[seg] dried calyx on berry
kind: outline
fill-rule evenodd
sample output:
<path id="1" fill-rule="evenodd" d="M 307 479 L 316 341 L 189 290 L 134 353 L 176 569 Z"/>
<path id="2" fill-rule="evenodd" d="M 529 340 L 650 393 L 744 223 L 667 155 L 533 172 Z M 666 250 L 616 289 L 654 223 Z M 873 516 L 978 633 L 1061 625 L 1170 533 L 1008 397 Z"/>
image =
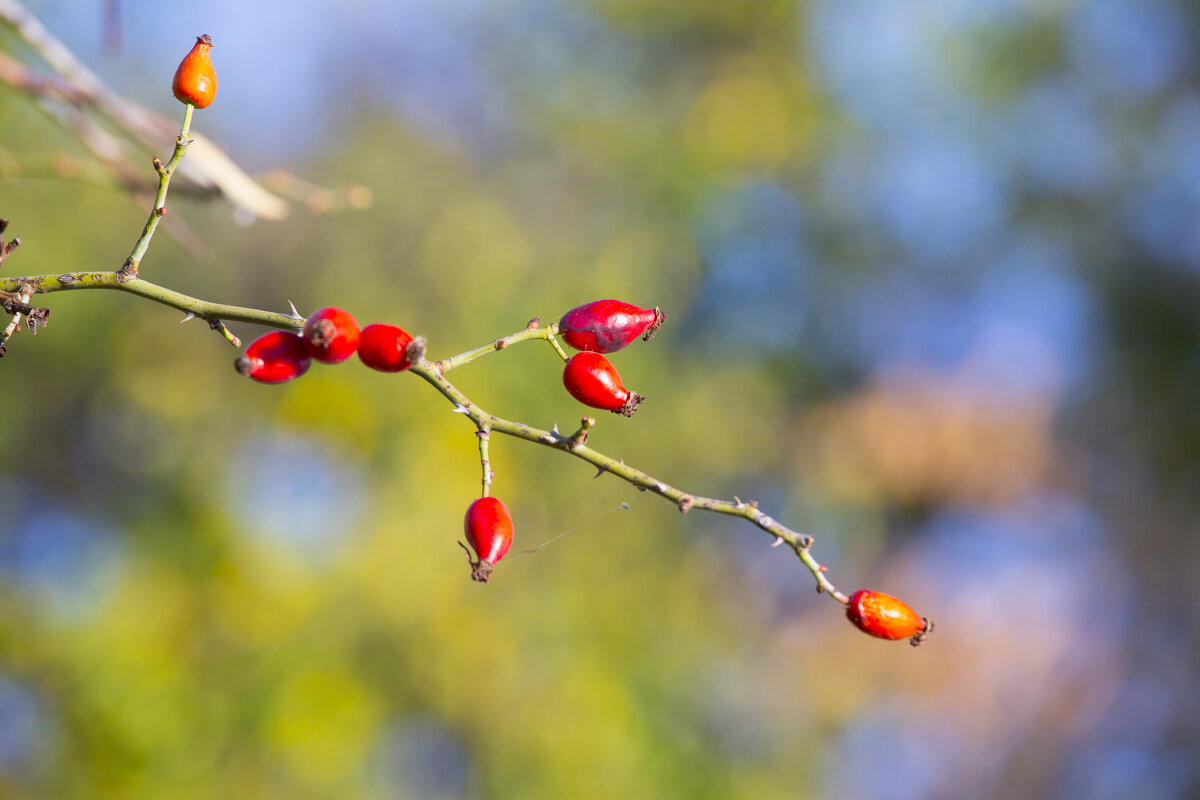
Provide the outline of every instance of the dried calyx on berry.
<path id="1" fill-rule="evenodd" d="M 665 314 L 658 308 L 646 309 L 618 300 L 607 299 L 593 301 L 568 311 L 558 323 L 559 332 L 568 345 L 577 350 L 601 353 L 612 353 L 630 344 L 640 336 L 646 341 L 653 335 L 665 320 Z"/>

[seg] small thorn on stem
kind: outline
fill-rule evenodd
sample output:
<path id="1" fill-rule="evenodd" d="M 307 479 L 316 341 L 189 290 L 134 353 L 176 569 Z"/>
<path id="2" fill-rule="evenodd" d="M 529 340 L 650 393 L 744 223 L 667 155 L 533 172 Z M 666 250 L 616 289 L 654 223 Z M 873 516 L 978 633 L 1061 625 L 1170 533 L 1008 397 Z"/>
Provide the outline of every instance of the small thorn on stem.
<path id="1" fill-rule="evenodd" d="M 784 537 L 777 535 L 774 541 L 770 546 L 770 547 L 774 548 L 779 546 L 785 543 Z"/>
<path id="2" fill-rule="evenodd" d="M 181 324 L 188 322 L 196 318 L 196 314 L 189 311 L 185 315 L 180 321 L 180 325 Z"/>
<path id="3" fill-rule="evenodd" d="M 290 316 L 294 319 L 300 320 L 305 318 L 299 314 L 294 304 L 289 300 L 288 302 L 290 310 Z"/>

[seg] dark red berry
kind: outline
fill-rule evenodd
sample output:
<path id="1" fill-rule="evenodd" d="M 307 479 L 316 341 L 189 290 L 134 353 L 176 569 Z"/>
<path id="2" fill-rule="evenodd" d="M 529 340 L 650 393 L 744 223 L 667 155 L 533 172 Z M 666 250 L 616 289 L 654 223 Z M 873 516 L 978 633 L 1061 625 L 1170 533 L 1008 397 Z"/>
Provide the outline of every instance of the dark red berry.
<path id="1" fill-rule="evenodd" d="M 385 372 L 398 372 L 408 369 L 411 365 L 408 355 L 409 346 L 413 341 L 413 337 L 403 329 L 393 325 L 377 323 L 369 325 L 362 330 L 358 350 L 359 359 L 368 367 Z"/>
<path id="2" fill-rule="evenodd" d="M 914 645 L 920 644 L 932 629 L 932 622 L 919 616 L 911 607 L 896 598 L 881 592 L 860 589 L 850 597 L 847 609 L 847 617 L 854 625 L 867 634 L 879 638 L 895 640 L 911 638 Z"/>
<path id="3" fill-rule="evenodd" d="M 242 374 L 260 383 L 273 384 L 287 382 L 304 374 L 310 368 L 311 358 L 301 337 L 293 332 L 278 330 L 263 335 L 250 344 L 243 355 L 235 360 L 235 368 Z"/>
<path id="4" fill-rule="evenodd" d="M 172 86 L 174 96 L 183 103 L 192 105 L 200 109 L 205 108 L 213 102 L 217 89 L 217 77 L 211 61 L 212 38 L 205 34 L 198 37 L 191 50 L 180 63 L 174 76 Z"/>
<path id="5" fill-rule="evenodd" d="M 337 308 L 323 308 L 310 316 L 306 321 L 301 335 L 312 358 L 323 363 L 336 364 L 345 361 L 357 350 L 360 340 L 360 331 L 356 321 L 348 312 Z"/>
<path id="6" fill-rule="evenodd" d="M 499 499 L 488 496 L 474 501 L 467 510 L 464 522 L 465 536 L 478 557 L 471 561 L 472 577 L 476 581 L 487 582 L 496 563 L 501 560 L 510 549 L 513 538 L 513 520 L 508 510 Z"/>
<path id="7" fill-rule="evenodd" d="M 644 397 L 626 390 L 616 369 L 606 357 L 598 353 L 585 351 L 575 355 L 566 363 L 563 374 L 563 382 L 569 393 L 582 403 L 594 408 L 613 411 L 625 416 L 631 416 Z"/>
<path id="8" fill-rule="evenodd" d="M 568 311 L 559 322 L 559 330 L 566 343 L 577 350 L 604 353 L 614 352 L 626 346 L 644 334 L 644 339 L 649 339 L 666 318 L 658 308 L 645 309 L 617 300 L 606 299 L 594 301 Z"/>

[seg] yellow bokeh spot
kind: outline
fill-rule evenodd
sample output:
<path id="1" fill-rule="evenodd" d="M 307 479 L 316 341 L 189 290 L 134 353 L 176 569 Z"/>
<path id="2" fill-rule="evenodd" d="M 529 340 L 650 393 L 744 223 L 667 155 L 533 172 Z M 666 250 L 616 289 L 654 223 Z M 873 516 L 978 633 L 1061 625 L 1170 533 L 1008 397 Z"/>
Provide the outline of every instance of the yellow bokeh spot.
<path id="1" fill-rule="evenodd" d="M 527 237 L 518 224 L 504 208 L 480 197 L 451 203 L 443 210 L 427 233 L 424 254 L 424 267 L 431 276 L 454 276 L 460 278 L 485 277 L 490 281 L 511 280 L 525 274 L 530 262 L 530 251 Z M 452 280 L 446 287 L 452 291 L 462 290 L 461 283 Z"/>
<path id="2" fill-rule="evenodd" d="M 785 86 L 765 75 L 735 74 L 718 80 L 706 88 L 695 100 L 684 121 L 683 139 L 688 150 L 694 157 L 720 168 L 754 168 L 771 171 L 801 147 L 804 115 L 799 97 Z"/>
<path id="3" fill-rule="evenodd" d="M 343 776 L 357 768 L 367 753 L 381 718 L 378 702 L 354 676 L 342 670 L 317 670 L 295 674 L 280 688 L 265 724 L 264 737 L 297 775 L 308 780 L 323 782 Z"/>

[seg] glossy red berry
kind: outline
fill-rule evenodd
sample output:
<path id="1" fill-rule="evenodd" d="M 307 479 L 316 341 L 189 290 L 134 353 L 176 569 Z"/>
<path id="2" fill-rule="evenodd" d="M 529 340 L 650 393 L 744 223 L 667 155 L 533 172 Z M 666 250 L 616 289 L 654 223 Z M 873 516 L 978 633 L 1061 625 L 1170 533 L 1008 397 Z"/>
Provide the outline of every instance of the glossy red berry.
<path id="1" fill-rule="evenodd" d="M 408 355 L 409 345 L 413 342 L 413 338 L 407 331 L 394 325 L 375 323 L 362 328 L 358 351 L 359 358 L 368 367 L 385 372 L 399 372 L 409 368 L 411 364 Z"/>
<path id="2" fill-rule="evenodd" d="M 606 357 L 598 353 L 585 351 L 575 355 L 566 363 L 563 374 L 563 381 L 568 392 L 580 402 L 594 408 L 613 411 L 625 416 L 631 416 L 644 397 L 626 390 L 616 369 Z"/>
<path id="3" fill-rule="evenodd" d="M 645 309 L 617 300 L 606 299 L 594 301 L 568 311 L 559 322 L 559 330 L 566 343 L 577 350 L 604 353 L 614 352 L 626 346 L 644 334 L 644 339 L 649 339 L 666 318 L 658 308 Z"/>
<path id="4" fill-rule="evenodd" d="M 501 560 L 510 549 L 513 538 L 513 520 L 506 506 L 498 498 L 487 496 L 474 501 L 467 510 L 464 522 L 464 530 L 467 540 L 476 553 L 476 558 L 471 560 L 472 578 L 477 581 L 487 582 L 496 563 Z"/>
<path id="5" fill-rule="evenodd" d="M 196 43 L 179 65 L 173 79 L 172 90 L 175 97 L 182 102 L 202 109 L 208 107 L 214 101 L 217 90 L 217 77 L 211 61 L 212 38 L 205 34 L 197 37 Z"/>
<path id="6" fill-rule="evenodd" d="M 250 344 L 243 355 L 236 359 L 235 367 L 240 373 L 261 383 L 272 384 L 287 382 L 304 374 L 310 368 L 311 358 L 301 337 L 293 332 L 277 330 L 263 335 Z"/>
<path id="7" fill-rule="evenodd" d="M 898 599 L 884 593 L 868 590 L 859 590 L 850 597 L 846 612 L 849 620 L 862 631 L 878 638 L 895 640 L 911 638 L 914 645 L 920 644 L 933 627 L 932 622 L 919 616 L 912 608 Z"/>
<path id="8" fill-rule="evenodd" d="M 323 363 L 336 364 L 345 361 L 357 350 L 360 340 L 360 331 L 356 321 L 348 312 L 337 308 L 323 308 L 310 316 L 306 321 L 301 335 L 312 358 Z"/>

